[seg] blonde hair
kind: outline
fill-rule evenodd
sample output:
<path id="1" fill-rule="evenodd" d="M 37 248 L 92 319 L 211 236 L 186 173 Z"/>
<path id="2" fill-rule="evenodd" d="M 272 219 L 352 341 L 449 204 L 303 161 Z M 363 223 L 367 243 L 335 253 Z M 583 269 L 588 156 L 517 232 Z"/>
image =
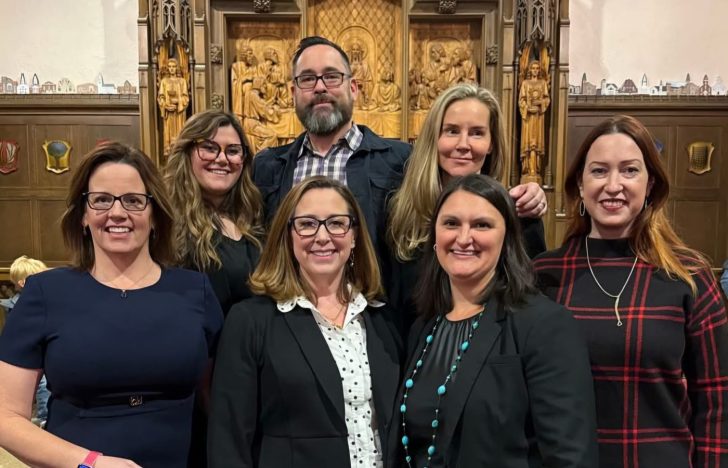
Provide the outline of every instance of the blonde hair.
<path id="1" fill-rule="evenodd" d="M 10 267 L 9 272 L 10 280 L 18 287 L 19 283 L 28 277 L 34 274 L 39 273 L 48 269 L 45 263 L 39 260 L 31 258 L 25 255 L 24 255 L 14 260 Z"/>
<path id="2" fill-rule="evenodd" d="M 192 116 L 185 124 L 170 151 L 169 159 L 165 167 L 165 179 L 175 211 L 174 236 L 177 249 L 177 263 L 202 271 L 207 271 L 221 266 L 221 260 L 216 251 L 213 239 L 215 232 L 222 232 L 221 214 L 229 217 L 245 238 L 260 248 L 263 231 L 263 211 L 262 198 L 259 191 L 252 181 L 252 154 L 244 133 L 236 117 L 226 112 L 214 110 L 209 110 Z M 237 182 L 225 196 L 220 206 L 216 209 L 204 200 L 200 186 L 193 173 L 190 158 L 194 157 L 194 146 L 199 139 L 211 139 L 219 127 L 231 126 L 239 136 L 244 152 L 242 172 Z"/>
<path id="3" fill-rule="evenodd" d="M 300 270 L 293 253 L 291 228 L 289 222 L 304 194 L 312 189 L 331 189 L 340 195 L 349 206 L 349 214 L 353 216 L 356 241 L 352 250 L 354 263 L 353 267 L 347 263 L 337 297 L 342 302 L 348 302 L 360 291 L 369 301 L 382 295 L 381 278 L 376 256 L 362 211 L 350 190 L 335 180 L 321 176 L 307 178 L 295 187 L 285 196 L 272 221 L 268 237 L 257 267 L 249 281 L 250 289 L 254 294 L 267 295 L 279 302 L 293 299 L 302 295 L 316 305 L 317 299 L 310 287 L 301 277 Z"/>
<path id="4" fill-rule="evenodd" d="M 579 188 L 582 178 L 588 152 L 596 139 L 604 135 L 623 134 L 631 138 L 641 150 L 652 185 L 646 200 L 645 208 L 637 215 L 629 236 L 629 242 L 636 255 L 644 261 L 664 271 L 670 276 L 675 276 L 690 286 L 694 295 L 698 291 L 692 275 L 702 269 L 710 268 L 708 262 L 701 253 L 688 247 L 674 231 L 665 213 L 665 209 L 669 193 L 669 181 L 655 143 L 650 133 L 639 120 L 627 115 L 616 115 L 602 122 L 591 131 L 579 148 L 566 175 L 564 189 L 568 197 L 571 220 L 564 239 L 587 236 L 591 230 L 591 217 L 587 211 L 582 217 L 579 211 L 581 200 Z"/>
<path id="5" fill-rule="evenodd" d="M 508 152 L 501 109 L 495 96 L 488 90 L 473 84 L 464 83 L 446 89 L 435 101 L 426 118 L 407 164 L 404 178 L 400 190 L 391 198 L 389 213 L 388 240 L 397 258 L 403 261 L 411 260 L 416 252 L 429 238 L 429 226 L 436 201 L 442 190 L 437 144 L 442 128 L 443 118 L 449 106 L 458 101 L 469 99 L 476 99 L 488 108 L 490 116 L 489 129 L 492 141 L 491 151 L 484 162 L 481 173 L 496 179 L 502 179 L 504 160 Z"/>

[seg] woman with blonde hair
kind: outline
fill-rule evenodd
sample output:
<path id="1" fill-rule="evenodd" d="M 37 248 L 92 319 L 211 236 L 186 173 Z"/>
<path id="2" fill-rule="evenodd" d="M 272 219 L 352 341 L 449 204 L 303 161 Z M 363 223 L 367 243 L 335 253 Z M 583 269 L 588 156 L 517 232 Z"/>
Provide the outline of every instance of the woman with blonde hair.
<path id="1" fill-rule="evenodd" d="M 728 331 L 725 306 L 717 283 L 703 255 L 689 247 L 676 235 L 666 215 L 669 187 L 668 178 L 652 136 L 642 123 L 631 117 L 618 114 L 597 125 L 581 145 L 567 173 L 564 189 L 568 196 L 571 221 L 562 247 L 536 258 L 535 266 L 541 291 L 573 312 L 588 342 L 596 399 L 600 466 L 660 467 L 673 466 L 713 467 L 728 464 Z"/>
<path id="2" fill-rule="evenodd" d="M 289 468 L 300 467 L 334 468 L 366 466 L 382 467 L 383 450 L 398 383 L 401 346 L 386 306 L 377 301 L 382 292 L 376 255 L 362 212 L 350 190 L 333 179 L 316 176 L 297 184 L 284 198 L 273 220 L 260 262 L 250 280 L 251 290 L 259 296 L 243 301 L 232 308 L 226 322 L 218 351 L 212 389 L 208 460 L 211 467 Z"/>
<path id="3" fill-rule="evenodd" d="M 445 90 L 436 100 L 427 116 L 407 164 L 403 183 L 389 203 L 388 240 L 392 252 L 385 268 L 385 285 L 391 302 L 400 313 L 404 323 L 399 324 L 404 334 L 413 315 L 407 312 L 414 309 L 411 296 L 417 276 L 417 260 L 422 256 L 422 249 L 429 237 L 431 218 L 438 197 L 447 181 L 453 177 L 477 173 L 488 175 L 499 180 L 503 177 L 505 159 L 509 153 L 500 106 L 494 95 L 488 90 L 473 84 L 459 84 Z M 522 227 L 527 254 L 532 257 L 546 250 L 541 217 L 546 213 L 547 205 L 544 191 L 534 182 L 513 187 L 509 193 L 514 200 Z"/>

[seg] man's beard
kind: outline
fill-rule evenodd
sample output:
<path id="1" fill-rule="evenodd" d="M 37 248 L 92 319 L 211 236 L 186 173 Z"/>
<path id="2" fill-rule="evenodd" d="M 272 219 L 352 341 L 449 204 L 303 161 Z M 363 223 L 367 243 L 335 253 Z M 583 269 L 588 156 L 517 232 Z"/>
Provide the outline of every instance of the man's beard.
<path id="1" fill-rule="evenodd" d="M 296 105 L 296 114 L 307 131 L 315 135 L 331 135 L 340 129 L 346 124 L 351 121 L 353 110 L 353 103 L 351 102 L 340 104 L 335 99 L 324 94 L 320 94 L 310 103 L 304 107 Z M 330 103 L 332 107 L 331 111 L 325 110 L 315 110 L 314 106 L 321 103 Z"/>

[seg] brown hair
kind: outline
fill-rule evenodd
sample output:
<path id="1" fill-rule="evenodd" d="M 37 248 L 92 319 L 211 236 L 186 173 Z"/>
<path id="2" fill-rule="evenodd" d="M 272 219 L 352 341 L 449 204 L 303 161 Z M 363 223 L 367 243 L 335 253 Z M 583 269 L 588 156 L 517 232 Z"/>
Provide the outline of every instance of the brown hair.
<path id="1" fill-rule="evenodd" d="M 565 237 L 569 239 L 588 235 L 591 230 L 591 217 L 587 211 L 582 217 L 578 212 L 581 199 L 579 191 L 588 152 L 596 139 L 604 135 L 623 134 L 631 138 L 639 148 L 642 154 L 652 186 L 646 201 L 646 207 L 637 215 L 629 236 L 629 243 L 637 256 L 667 273 L 676 276 L 690 286 L 695 294 L 697 290 L 695 283 L 691 276 L 697 270 L 709 267 L 705 257 L 700 253 L 688 247 L 674 231 L 665 213 L 665 209 L 669 193 L 669 182 L 654 140 L 648 130 L 639 120 L 627 115 L 615 115 L 596 126 L 588 135 L 579 148 L 565 178 L 564 189 L 569 199 L 568 208 L 571 218 Z"/>
<path id="2" fill-rule="evenodd" d="M 67 197 L 67 208 L 62 217 L 61 224 L 64 241 L 73 256 L 72 264 L 79 269 L 88 270 L 93 267 L 95 260 L 94 246 L 90 235 L 85 235 L 82 222 L 87 206 L 83 193 L 88 191 L 89 180 L 99 166 L 106 163 L 127 164 L 137 170 L 148 194 L 152 196 L 151 202 L 151 216 L 155 234 L 149 239 L 149 251 L 152 258 L 156 263 L 165 266 L 169 265 L 173 257 L 172 232 L 172 209 L 159 172 L 151 160 L 139 150 L 117 142 L 108 142 L 94 148 L 85 156 L 73 175 Z"/>
<path id="3" fill-rule="evenodd" d="M 301 277 L 299 267 L 292 250 L 292 237 L 289 221 L 304 194 L 313 189 L 331 189 L 340 195 L 349 206 L 349 214 L 355 218 L 354 228 L 357 239 L 353 251 L 354 266 L 346 266 L 343 278 L 337 295 L 340 301 L 349 302 L 353 296 L 360 292 L 369 300 L 376 298 L 382 294 L 381 277 L 375 253 L 362 212 L 353 195 L 349 189 L 335 180 L 321 176 L 315 176 L 307 179 L 296 186 L 285 196 L 272 221 L 266 244 L 261 254 L 260 261 L 249 282 L 252 293 L 270 296 L 277 301 L 289 300 L 299 296 L 304 296 L 316 305 L 316 298 L 309 286 Z M 351 292 L 347 286 L 351 284 Z"/>
<path id="4" fill-rule="evenodd" d="M 171 149 L 169 159 L 164 170 L 166 182 L 175 211 L 174 235 L 177 252 L 177 263 L 205 272 L 222 264 L 216 251 L 213 239 L 215 232 L 222 232 L 221 214 L 230 218 L 245 238 L 260 247 L 263 233 L 263 207 L 262 198 L 258 189 L 252 181 L 252 163 L 253 155 L 247 141 L 243 130 L 235 116 L 227 112 L 215 110 L 209 110 L 194 115 L 186 122 Z M 231 126 L 239 136 L 244 152 L 240 177 L 227 194 L 219 207 L 215 208 L 204 200 L 201 189 L 193 173 L 190 158 L 193 157 L 194 146 L 199 139 L 210 139 L 217 132 L 218 128 Z"/>

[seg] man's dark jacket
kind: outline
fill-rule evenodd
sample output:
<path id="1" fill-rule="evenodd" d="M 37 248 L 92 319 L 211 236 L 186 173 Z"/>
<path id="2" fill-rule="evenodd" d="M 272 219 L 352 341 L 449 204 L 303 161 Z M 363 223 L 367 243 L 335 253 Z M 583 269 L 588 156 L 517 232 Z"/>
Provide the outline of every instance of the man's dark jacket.
<path id="1" fill-rule="evenodd" d="M 359 147 L 351 156 L 346 165 L 347 186 L 352 191 L 364 214 L 372 241 L 380 258 L 386 252 L 385 235 L 387 197 L 402 184 L 404 166 L 411 152 L 410 145 L 397 140 L 390 140 L 379 137 L 367 127 L 359 125 L 359 129 L 364 135 Z M 305 132 L 290 144 L 261 151 L 253 160 L 253 180 L 263 195 L 266 219 L 269 223 L 282 200 L 292 187 L 295 168 L 304 138 Z"/>

